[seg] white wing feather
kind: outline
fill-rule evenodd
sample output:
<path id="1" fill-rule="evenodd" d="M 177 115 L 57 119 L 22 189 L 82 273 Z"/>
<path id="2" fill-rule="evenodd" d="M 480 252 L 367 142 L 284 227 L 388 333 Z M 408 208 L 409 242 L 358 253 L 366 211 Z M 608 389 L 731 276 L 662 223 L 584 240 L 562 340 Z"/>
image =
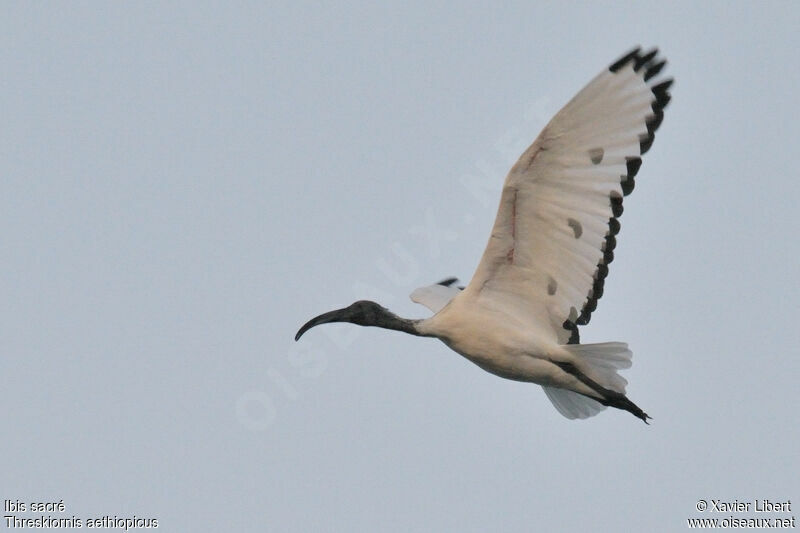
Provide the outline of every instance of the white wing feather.
<path id="1" fill-rule="evenodd" d="M 607 407 L 594 400 L 578 393 L 566 389 L 544 386 L 542 387 L 548 398 L 560 413 L 565 417 L 569 419 L 584 419 L 596 415 Z"/>
<path id="2" fill-rule="evenodd" d="M 560 110 L 515 164 L 506 178 L 494 227 L 478 268 L 465 291 L 479 298 L 486 295 L 486 301 L 501 301 L 522 319 L 538 326 L 558 343 L 578 342 L 577 325 L 587 323 L 602 291 L 608 263 L 612 262 L 622 197 L 632 189 L 634 177 L 641 163 L 640 155 L 649 149 L 669 98 L 670 80 L 659 83 L 655 78 L 665 62 L 655 62 L 655 53 L 641 55 L 637 49 L 597 76 Z"/>

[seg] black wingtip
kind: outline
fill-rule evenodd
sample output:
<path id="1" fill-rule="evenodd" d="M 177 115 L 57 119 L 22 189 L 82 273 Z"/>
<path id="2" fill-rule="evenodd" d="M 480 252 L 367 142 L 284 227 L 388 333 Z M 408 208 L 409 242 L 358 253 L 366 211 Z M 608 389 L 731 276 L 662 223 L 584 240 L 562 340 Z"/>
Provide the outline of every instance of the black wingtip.
<path id="1" fill-rule="evenodd" d="M 674 82 L 674 79 L 670 78 L 652 87 L 652 91 L 656 98 L 656 101 L 653 108 L 664 109 L 671 99 L 671 96 L 668 91 Z"/>
<path id="2" fill-rule="evenodd" d="M 624 211 L 623 202 L 623 197 L 618 195 L 618 192 L 617 195 L 611 195 L 610 200 L 613 215 L 617 218 L 621 216 Z"/>
<path id="3" fill-rule="evenodd" d="M 670 78 L 652 87 L 653 92 L 657 94 L 662 93 L 666 93 L 670 89 L 674 82 L 674 78 Z"/>
<path id="4" fill-rule="evenodd" d="M 435 284 L 448 287 L 452 285 L 458 281 L 458 278 L 454 277 L 449 277 L 438 282 Z"/>
<path id="5" fill-rule="evenodd" d="M 645 72 L 644 79 L 645 83 L 654 77 L 663 69 L 667 62 L 665 59 L 649 67 Z"/>
<path id="6" fill-rule="evenodd" d="M 602 248 L 603 257 L 598 263 L 593 282 L 579 315 L 572 322 L 566 321 L 563 327 L 569 331 L 588 324 L 600 298 L 604 291 L 604 281 L 608 273 L 608 266 L 614 259 L 613 251 L 616 246 L 616 236 L 620 228 L 618 218 L 623 214 L 623 197 L 632 193 L 636 184 L 635 178 L 642 165 L 642 155 L 649 151 L 654 143 L 656 130 L 660 127 L 664 117 L 664 109 L 671 99 L 669 91 L 674 79 L 657 79 L 667 64 L 667 60 L 658 57 L 659 49 L 653 48 L 644 52 L 637 46 L 608 67 L 613 74 L 630 65 L 652 92 L 652 113 L 645 117 L 646 132 L 639 134 L 639 156 L 625 158 L 626 172 L 620 175 L 620 192 L 612 191 L 610 195 L 610 206 L 613 217 L 609 218 L 609 230 Z M 643 413 L 645 423 L 649 417 Z"/>
<path id="7" fill-rule="evenodd" d="M 621 177 L 621 186 L 623 195 L 626 196 L 632 192 L 635 186 L 635 177 L 639 170 L 642 164 L 642 159 L 639 157 L 626 157 L 626 164 L 627 174 Z M 650 147 L 645 144 L 645 149 Z"/>
<path id="8" fill-rule="evenodd" d="M 629 62 L 634 59 L 638 58 L 641 47 L 638 46 L 620 58 L 609 66 L 609 70 L 612 72 L 617 72 L 622 68 Z"/>
<path id="9" fill-rule="evenodd" d="M 640 155 L 644 155 L 651 148 L 654 141 L 654 134 L 644 134 L 640 136 Z"/>
<path id="10" fill-rule="evenodd" d="M 658 53 L 658 48 L 654 48 L 641 56 L 637 57 L 634 64 L 634 71 L 638 72 L 643 67 L 649 63 Z"/>
<path id="11" fill-rule="evenodd" d="M 646 121 L 646 126 L 648 133 L 652 135 L 660 126 L 662 122 L 664 117 L 663 108 L 662 108 L 654 104 L 652 107 L 654 113 Z"/>
<path id="12" fill-rule="evenodd" d="M 627 178 L 634 178 L 638 172 L 641 167 L 642 163 L 642 159 L 639 157 L 626 157 Z"/>

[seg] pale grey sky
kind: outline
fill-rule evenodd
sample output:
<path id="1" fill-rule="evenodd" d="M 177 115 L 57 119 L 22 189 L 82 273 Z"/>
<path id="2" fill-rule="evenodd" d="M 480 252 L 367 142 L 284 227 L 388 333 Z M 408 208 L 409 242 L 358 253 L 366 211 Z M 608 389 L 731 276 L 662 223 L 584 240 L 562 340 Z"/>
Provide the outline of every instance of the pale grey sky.
<path id="1" fill-rule="evenodd" d="M 0 451 L 0 499 L 65 502 L 67 516 L 156 517 L 165 531 L 683 531 L 687 524 L 699 499 L 800 501 L 798 415 L 800 263 L 797 32 L 800 8 L 791 2 L 555 3 L 496 6 L 465 2 L 373 3 L 6 3 L 0 9 L 0 264 L 3 436 Z M 634 366 L 625 373 L 630 397 L 655 418 L 649 428 L 627 413 L 611 409 L 588 421 L 569 421 L 560 416 L 537 386 L 505 381 L 482 371 L 436 341 L 347 325 L 320 327 L 294 343 L 296 329 L 311 316 L 365 297 L 378 300 L 402 316 L 427 316 L 406 297 L 414 288 L 454 274 L 468 281 L 486 242 L 506 170 L 554 112 L 599 71 L 635 44 L 659 46 L 676 81 L 665 119 L 628 200 L 604 296 L 582 336 L 584 342 L 626 340 L 634 351 Z"/>

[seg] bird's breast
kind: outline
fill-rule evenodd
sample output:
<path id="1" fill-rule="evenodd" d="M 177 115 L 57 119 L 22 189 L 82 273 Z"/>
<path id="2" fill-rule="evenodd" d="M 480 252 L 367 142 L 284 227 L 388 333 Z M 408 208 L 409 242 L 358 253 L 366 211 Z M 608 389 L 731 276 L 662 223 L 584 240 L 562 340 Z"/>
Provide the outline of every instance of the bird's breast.
<path id="1" fill-rule="evenodd" d="M 547 375 L 555 367 L 546 360 L 554 347 L 542 336 L 536 334 L 535 330 L 528 326 L 516 323 L 512 317 L 490 312 L 480 313 L 472 309 L 471 313 L 444 312 L 431 318 L 429 325 L 431 334 L 439 338 L 452 349 L 483 369 L 498 376 L 513 380 L 541 382 L 549 379 Z"/>

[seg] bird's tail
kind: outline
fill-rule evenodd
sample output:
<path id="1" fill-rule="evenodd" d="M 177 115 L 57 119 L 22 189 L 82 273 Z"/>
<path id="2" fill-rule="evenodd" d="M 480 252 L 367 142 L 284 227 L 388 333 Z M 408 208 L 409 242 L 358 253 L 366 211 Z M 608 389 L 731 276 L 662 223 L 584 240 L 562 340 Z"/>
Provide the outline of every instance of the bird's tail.
<path id="1" fill-rule="evenodd" d="M 625 396 L 625 388 L 627 382 L 617 371 L 631 366 L 632 353 L 628 348 L 627 344 L 619 342 L 609 342 L 594 344 L 575 344 L 562 346 L 575 357 L 576 363 L 555 363 L 566 372 L 573 375 L 595 392 L 597 396 L 591 398 L 570 390 L 544 387 L 548 397 L 561 414 L 569 418 L 584 418 L 595 415 L 606 406 L 610 406 L 628 411 L 646 422 L 649 416 Z"/>
<path id="2" fill-rule="evenodd" d="M 632 364 L 632 353 L 629 349 L 627 344 L 622 342 L 607 342 L 594 344 L 573 344 L 562 346 L 576 358 L 583 372 L 592 380 L 603 387 L 624 395 L 627 381 L 617 373 L 618 370 L 630 368 Z"/>

